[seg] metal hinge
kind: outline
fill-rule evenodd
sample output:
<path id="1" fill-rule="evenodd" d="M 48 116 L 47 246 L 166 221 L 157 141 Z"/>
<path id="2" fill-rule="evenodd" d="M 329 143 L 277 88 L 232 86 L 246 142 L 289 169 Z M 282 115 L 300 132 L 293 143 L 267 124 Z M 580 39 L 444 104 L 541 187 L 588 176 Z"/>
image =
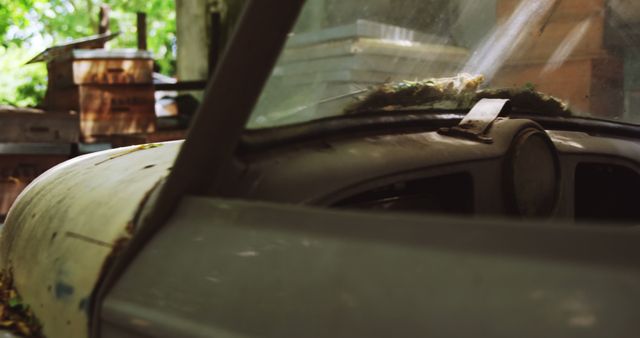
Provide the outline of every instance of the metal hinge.
<path id="1" fill-rule="evenodd" d="M 469 112 L 457 126 L 449 128 L 441 128 L 438 132 L 441 134 L 454 137 L 461 137 L 489 144 L 493 143 L 493 139 L 487 135 L 492 123 L 500 116 L 508 115 L 511 111 L 510 99 L 481 99 Z"/>

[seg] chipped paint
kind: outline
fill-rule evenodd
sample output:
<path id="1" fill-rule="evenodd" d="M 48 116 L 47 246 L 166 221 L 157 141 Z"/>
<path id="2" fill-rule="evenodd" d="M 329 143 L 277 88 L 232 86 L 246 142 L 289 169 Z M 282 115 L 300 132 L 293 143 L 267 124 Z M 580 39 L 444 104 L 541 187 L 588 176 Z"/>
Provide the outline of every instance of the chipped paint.
<path id="1" fill-rule="evenodd" d="M 74 287 L 64 282 L 63 282 L 58 281 L 55 285 L 54 292 L 55 297 L 61 300 L 69 299 L 74 293 Z"/>
<path id="2" fill-rule="evenodd" d="M 168 173 L 183 142 L 174 142 L 117 149 L 91 154 L 70 160 L 46 172 L 25 189 L 10 211 L 0 238 L 0 268 L 13 268 L 16 288 L 24 295 L 24 302 L 32 307 L 36 316 L 41 320 L 45 336 L 50 338 L 89 337 L 89 322 L 91 314 L 91 295 L 113 259 L 127 244 L 134 231 L 139 210 L 147 200 L 150 192 Z M 153 167 L 144 168 L 152 163 Z"/>

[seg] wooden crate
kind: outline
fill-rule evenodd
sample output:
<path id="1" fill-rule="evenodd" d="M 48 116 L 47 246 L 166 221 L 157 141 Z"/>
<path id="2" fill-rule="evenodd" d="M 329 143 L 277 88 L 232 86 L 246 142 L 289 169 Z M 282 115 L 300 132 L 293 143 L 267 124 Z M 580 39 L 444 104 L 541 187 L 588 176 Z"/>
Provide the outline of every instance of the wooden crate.
<path id="1" fill-rule="evenodd" d="M 76 143 L 79 139 L 79 119 L 77 114 L 54 112 L 46 113 L 42 111 L 30 109 L 4 109 L 0 107 L 0 142 L 53 143 Z"/>
<path id="2" fill-rule="evenodd" d="M 48 110 L 67 110 L 76 111 L 79 115 L 81 139 L 87 143 L 99 137 L 115 134 L 133 134 L 154 132 L 155 128 L 155 100 L 152 80 L 153 62 L 148 52 L 138 51 L 73 50 L 49 62 L 49 85 L 45 99 L 45 105 Z"/>
<path id="3" fill-rule="evenodd" d="M 623 81 L 624 67 L 623 61 L 619 57 L 603 55 L 599 57 L 593 57 L 573 58 L 568 60 L 559 67 L 545 72 L 546 62 L 538 63 L 534 62 L 528 63 L 511 64 L 503 68 L 494 81 L 493 86 L 500 87 L 523 87 L 528 84 L 533 84 L 538 90 L 568 101 L 574 111 L 581 113 L 589 113 L 601 117 L 620 117 L 623 111 L 624 102 L 623 91 L 624 85 Z"/>
<path id="4" fill-rule="evenodd" d="M 613 55 L 608 49 L 605 39 L 608 22 L 607 0 L 562 0 L 557 2 L 551 13 L 541 21 L 540 25 L 526 35 L 517 52 L 512 55 L 493 82 L 495 86 L 521 87 L 527 84 L 533 84 L 538 90 L 568 101 L 574 111 L 604 118 L 614 118 L 622 116 L 624 109 L 624 65 L 621 57 Z M 519 5 L 528 0 L 498 0 L 497 15 L 499 23 L 507 21 Z M 565 55 L 554 61 L 554 57 L 561 47 L 567 47 L 567 39 L 573 37 L 579 38 L 571 50 L 565 51 Z"/>
<path id="5" fill-rule="evenodd" d="M 572 20 L 581 20 L 590 16 L 604 12 L 607 0 L 558 0 L 556 7 L 553 11 L 553 13 L 548 19 L 549 22 Z M 531 1 L 529 0 L 499 0 L 497 4 L 497 14 L 498 20 L 502 22 L 511 16 L 522 2 Z"/>
<path id="6" fill-rule="evenodd" d="M 5 217 L 9 209 L 15 200 L 25 187 L 38 176 L 47 170 L 69 158 L 70 154 L 0 154 L 0 221 Z"/>
<path id="7" fill-rule="evenodd" d="M 103 50 L 73 50 L 67 54 L 48 63 L 49 88 L 63 88 L 78 85 L 102 85 L 106 84 L 117 85 L 140 84 L 152 84 L 153 62 L 149 53 L 141 51 L 121 52 L 114 52 Z"/>
<path id="8" fill-rule="evenodd" d="M 143 85 L 112 86 L 107 85 L 81 85 L 67 88 L 49 90 L 46 99 L 48 109 L 71 110 L 79 112 L 81 136 L 85 141 L 100 135 L 149 133 L 155 131 L 155 99 L 153 86 Z"/>
<path id="9" fill-rule="evenodd" d="M 579 39 L 571 51 L 570 56 L 598 55 L 606 50 L 605 40 L 606 20 L 605 0 L 561 0 L 553 10 L 553 14 L 542 19 L 539 25 L 525 35 L 517 50 L 511 57 L 511 62 L 528 61 L 545 61 L 552 57 L 560 48 L 567 46 L 567 38 L 575 34 Z M 499 0 L 497 7 L 498 22 L 504 22 L 508 20 L 520 4 L 520 0 Z M 585 27 L 585 32 L 577 32 L 581 27 Z"/>
<path id="10" fill-rule="evenodd" d="M 26 185 L 46 170 L 70 158 L 72 144 L 78 142 L 79 136 L 79 124 L 78 115 L 66 113 L 46 113 L 42 110 L 7 107 L 0 107 L 0 222 L 5 215 L 16 198 Z"/>

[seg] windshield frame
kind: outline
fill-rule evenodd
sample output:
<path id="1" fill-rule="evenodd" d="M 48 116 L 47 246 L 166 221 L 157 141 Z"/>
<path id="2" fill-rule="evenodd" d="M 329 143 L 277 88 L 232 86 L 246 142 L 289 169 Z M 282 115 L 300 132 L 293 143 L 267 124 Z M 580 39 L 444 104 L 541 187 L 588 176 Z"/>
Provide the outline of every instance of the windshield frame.
<path id="1" fill-rule="evenodd" d="M 130 263 L 151 239 L 166 223 L 185 195 L 200 195 L 217 196 L 216 184 L 227 180 L 225 168 L 232 162 L 245 126 L 264 85 L 272 70 L 290 32 L 306 0 L 280 0 L 277 7 L 270 2 L 259 0 L 247 0 L 245 4 L 237 27 L 205 91 L 203 100 L 196 113 L 185 141 L 170 173 L 151 194 L 150 200 L 140 212 L 138 228 L 123 252 L 117 256 L 96 294 L 95 304 L 99 304 Z M 100 311 L 94 311 L 94 322 L 99 322 Z M 92 327 L 95 333 L 100 329 L 97 325 Z"/>

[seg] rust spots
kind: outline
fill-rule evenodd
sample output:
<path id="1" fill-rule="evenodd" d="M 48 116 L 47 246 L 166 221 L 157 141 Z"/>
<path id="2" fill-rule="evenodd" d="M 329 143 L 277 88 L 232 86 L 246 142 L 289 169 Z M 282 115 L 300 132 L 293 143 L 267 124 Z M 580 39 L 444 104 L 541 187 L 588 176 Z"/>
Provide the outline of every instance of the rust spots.
<path id="1" fill-rule="evenodd" d="M 131 237 L 121 237 L 114 242 L 113 249 L 105 259 L 101 268 L 99 281 L 103 280 L 104 276 L 106 276 L 108 270 L 116 259 L 125 249 L 129 243 Z M 99 287 L 95 289 L 96 291 Z"/>
<path id="2" fill-rule="evenodd" d="M 135 231 L 135 225 L 133 221 L 129 221 L 131 222 L 128 222 L 125 228 L 126 233 L 132 236 L 134 236 L 133 235 Z"/>
<path id="3" fill-rule="evenodd" d="M 154 191 L 156 191 L 162 185 L 163 181 L 161 180 L 156 182 L 153 187 L 146 192 L 138 204 L 137 209 L 133 218 L 127 225 L 125 229 L 130 236 L 134 235 L 137 225 L 140 223 L 140 219 L 145 206 L 151 197 Z"/>
<path id="4" fill-rule="evenodd" d="M 151 144 L 147 144 L 138 146 L 131 149 L 129 149 L 120 153 L 113 155 L 102 161 L 95 163 L 96 166 L 107 162 L 113 159 L 128 155 L 129 154 L 139 151 L 156 148 L 162 146 L 162 144 L 157 144 L 153 143 Z"/>

